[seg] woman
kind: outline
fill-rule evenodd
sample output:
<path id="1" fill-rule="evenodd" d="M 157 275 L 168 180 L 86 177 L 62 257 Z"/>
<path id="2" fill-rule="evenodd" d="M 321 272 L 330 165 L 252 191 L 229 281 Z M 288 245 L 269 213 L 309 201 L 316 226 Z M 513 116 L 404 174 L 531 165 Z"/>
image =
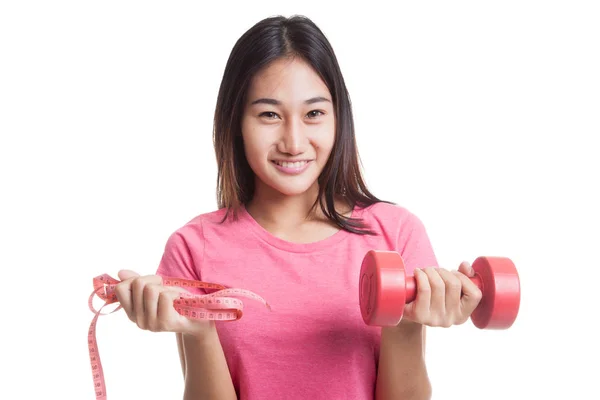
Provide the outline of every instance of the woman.
<path id="1" fill-rule="evenodd" d="M 331 45 L 317 26 L 306 17 L 270 17 L 254 25 L 235 44 L 225 69 L 216 106 L 213 137 L 218 165 L 218 210 L 196 216 L 169 237 L 156 275 L 142 277 L 131 271 L 120 271 L 117 296 L 128 315 L 143 330 L 176 332 L 185 381 L 184 399 L 427 399 L 432 395 L 425 362 L 425 326 L 447 326 L 464 323 L 482 298 L 479 289 L 466 277 L 474 274 L 466 262 L 456 272 L 439 268 L 424 226 L 416 216 L 403 207 L 377 199 L 367 188 L 361 176 L 349 95 Z M 398 326 L 382 328 L 366 326 L 361 318 L 357 295 L 360 263 L 370 249 L 398 251 L 404 259 L 407 273 L 417 278 L 418 298 L 406 307 L 404 317 Z M 166 276 L 213 282 L 227 286 L 245 288 L 261 295 L 272 305 L 272 313 L 249 301 L 245 306 L 245 316 L 237 322 L 190 321 L 177 313 L 171 304 L 180 294 L 177 288 L 162 286 L 162 278 Z"/>

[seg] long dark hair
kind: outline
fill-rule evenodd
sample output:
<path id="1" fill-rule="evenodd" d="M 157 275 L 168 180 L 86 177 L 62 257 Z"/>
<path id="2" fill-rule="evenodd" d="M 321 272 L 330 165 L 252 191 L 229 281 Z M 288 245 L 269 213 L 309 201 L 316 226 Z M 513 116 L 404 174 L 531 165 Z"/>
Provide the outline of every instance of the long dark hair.
<path id="1" fill-rule="evenodd" d="M 362 176 L 356 142 L 350 97 L 333 49 L 323 32 L 308 18 L 296 15 L 289 18 L 279 16 L 267 18 L 254 25 L 239 38 L 232 50 L 224 71 L 215 109 L 213 139 L 218 167 L 217 188 L 217 200 L 219 208 L 227 208 L 226 219 L 231 210 L 235 216 L 240 207 L 247 204 L 253 198 L 255 187 L 254 174 L 245 157 L 241 131 L 241 124 L 247 93 L 252 77 L 261 69 L 276 60 L 286 57 L 301 57 L 319 74 L 331 93 L 336 117 L 336 137 L 330 157 L 318 179 L 319 193 L 312 210 L 319 204 L 325 216 L 337 226 L 353 233 L 372 234 L 359 219 L 346 218 L 335 209 L 334 203 L 335 197 L 342 197 L 351 206 L 365 207 L 381 201 L 368 191 Z"/>

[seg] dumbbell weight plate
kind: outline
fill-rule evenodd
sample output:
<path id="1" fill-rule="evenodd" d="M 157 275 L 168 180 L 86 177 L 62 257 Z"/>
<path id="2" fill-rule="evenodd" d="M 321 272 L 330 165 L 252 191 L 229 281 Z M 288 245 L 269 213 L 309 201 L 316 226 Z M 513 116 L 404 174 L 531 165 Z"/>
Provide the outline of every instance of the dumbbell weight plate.
<path id="1" fill-rule="evenodd" d="M 471 319 L 474 325 L 481 329 L 508 329 L 514 322 L 520 309 L 520 282 L 518 273 L 514 264 L 510 259 L 502 257 L 478 257 L 471 265 L 481 280 L 483 296 L 478 306 L 471 315 Z"/>
<path id="2" fill-rule="evenodd" d="M 406 297 L 406 286 L 403 260 L 397 252 L 387 251 L 377 251 L 371 250 L 365 256 L 361 266 L 359 286 L 359 300 L 362 318 L 367 325 L 378 326 L 396 326 L 402 318 Z"/>

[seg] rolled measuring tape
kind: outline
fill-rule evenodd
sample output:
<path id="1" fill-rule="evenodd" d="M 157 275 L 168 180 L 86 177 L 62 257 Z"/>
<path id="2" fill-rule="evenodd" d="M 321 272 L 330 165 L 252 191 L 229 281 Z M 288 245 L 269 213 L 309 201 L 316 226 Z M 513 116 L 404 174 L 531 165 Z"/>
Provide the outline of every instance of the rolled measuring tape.
<path id="1" fill-rule="evenodd" d="M 243 303 L 232 296 L 249 298 L 261 302 L 270 310 L 270 306 L 263 298 L 252 292 L 244 289 L 230 288 L 217 284 L 177 278 L 163 278 L 163 286 L 177 286 L 185 289 L 192 288 L 212 289 L 217 291 L 203 295 L 197 295 L 189 293 L 181 293 L 179 299 L 174 300 L 174 307 L 177 312 L 185 317 L 196 320 L 234 321 L 242 318 Z M 122 308 L 121 304 L 111 312 L 103 314 L 102 311 L 108 304 L 119 303 L 115 293 L 115 288 L 119 281 L 106 274 L 94 277 L 93 282 L 94 290 L 91 294 L 88 303 L 90 310 L 95 314 L 88 331 L 88 343 L 95 394 L 97 400 L 107 400 L 106 386 L 96 338 L 96 327 L 99 316 L 113 313 Z M 97 296 L 105 302 L 99 310 L 95 310 L 93 304 L 93 296 Z"/>

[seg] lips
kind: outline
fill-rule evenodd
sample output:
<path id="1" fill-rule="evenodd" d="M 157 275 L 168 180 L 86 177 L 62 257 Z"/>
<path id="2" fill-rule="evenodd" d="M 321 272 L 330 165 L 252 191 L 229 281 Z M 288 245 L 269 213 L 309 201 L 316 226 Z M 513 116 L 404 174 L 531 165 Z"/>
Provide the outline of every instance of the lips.
<path id="1" fill-rule="evenodd" d="M 275 160 L 271 160 L 277 170 L 278 170 L 282 173 L 292 175 L 298 175 L 302 173 L 309 168 L 309 166 L 312 162 L 312 160 L 301 160 L 293 161 Z"/>
<path id="2" fill-rule="evenodd" d="M 306 165 L 309 161 L 309 160 L 289 161 L 273 160 L 274 163 L 285 168 L 299 169 Z"/>

